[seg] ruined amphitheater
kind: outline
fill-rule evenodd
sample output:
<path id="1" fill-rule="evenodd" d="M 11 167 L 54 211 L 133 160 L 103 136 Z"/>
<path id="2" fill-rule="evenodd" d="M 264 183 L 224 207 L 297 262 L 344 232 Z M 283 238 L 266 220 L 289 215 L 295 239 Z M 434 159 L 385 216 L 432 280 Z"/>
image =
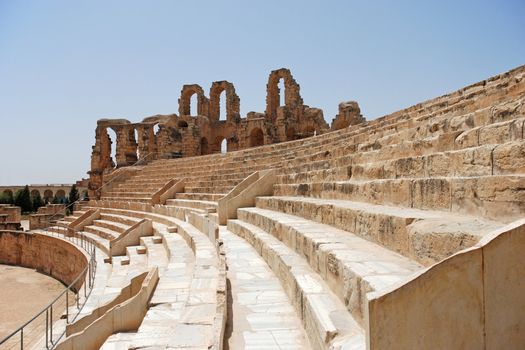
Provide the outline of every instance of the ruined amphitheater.
<path id="1" fill-rule="evenodd" d="M 99 119 L 92 151 L 88 202 L 76 202 L 74 214 L 35 232 L 0 232 L 0 262 L 39 268 L 70 286 L 64 309 L 44 312 L 46 327 L 34 328 L 32 339 L 17 329 L 3 346 L 68 349 L 525 349 L 525 65 L 499 75 L 374 120 L 365 121 L 356 102 L 342 102 L 330 128 L 319 109 L 304 105 L 297 82 L 286 68 L 271 72 L 268 82 L 265 112 L 239 116 L 239 99 L 231 82 L 213 82 L 208 97 L 199 85 L 184 85 L 179 101 L 179 114 L 153 116 L 135 124 L 123 119 Z M 227 120 L 219 120 L 219 98 L 225 91 Z M 190 115 L 190 96 L 196 95 L 198 116 Z M 222 140 L 227 142 L 227 152 L 220 153 Z M 286 90 L 280 91 L 277 84 L 282 78 Z M 117 140 L 111 140 L 108 129 L 114 130 Z"/>

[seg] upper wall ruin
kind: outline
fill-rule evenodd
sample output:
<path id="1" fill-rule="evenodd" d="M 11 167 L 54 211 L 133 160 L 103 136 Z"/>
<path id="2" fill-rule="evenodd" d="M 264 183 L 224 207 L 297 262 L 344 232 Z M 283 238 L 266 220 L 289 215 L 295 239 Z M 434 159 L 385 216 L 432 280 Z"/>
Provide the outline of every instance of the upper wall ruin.
<path id="1" fill-rule="evenodd" d="M 267 85 L 266 108 L 264 113 L 250 112 L 242 119 L 240 113 L 240 99 L 233 84 L 227 81 L 217 81 L 212 83 L 207 97 L 202 87 L 197 84 L 183 85 L 179 100 L 179 114 L 161 115 L 145 118 L 142 122 L 134 123 L 124 119 L 101 119 L 97 123 L 95 144 L 92 148 L 90 179 L 90 190 L 98 189 L 102 184 L 103 174 L 113 171 L 113 169 L 155 159 L 196 156 L 225 151 L 232 151 L 269 144 L 299 139 L 327 132 L 330 128 L 324 119 L 323 110 L 305 105 L 300 94 L 300 87 L 288 69 L 283 68 L 270 72 Z M 220 100 L 223 95 L 225 99 L 225 120 L 220 120 L 221 110 Z M 196 110 L 197 115 L 191 115 L 191 100 L 195 94 L 197 103 Z M 284 91 L 280 91 L 278 83 L 284 81 Z M 111 139 L 108 130 L 113 130 L 116 140 Z M 281 104 L 281 94 L 284 94 L 283 106 Z"/>

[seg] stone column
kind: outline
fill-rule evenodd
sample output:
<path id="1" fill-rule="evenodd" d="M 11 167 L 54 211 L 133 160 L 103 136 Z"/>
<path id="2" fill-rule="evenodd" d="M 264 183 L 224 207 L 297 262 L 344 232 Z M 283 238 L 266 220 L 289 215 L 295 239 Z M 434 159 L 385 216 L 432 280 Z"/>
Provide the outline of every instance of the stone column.
<path id="1" fill-rule="evenodd" d="M 91 163 L 91 169 L 88 173 L 90 176 L 88 188 L 90 198 L 96 199 L 100 198 L 100 193 L 99 189 L 102 185 L 103 181 L 103 173 L 106 168 L 113 168 L 114 164 L 111 158 L 111 142 L 106 127 L 97 126 L 96 131 L 96 137 L 95 144 L 92 148 Z"/>
<path id="2" fill-rule="evenodd" d="M 134 133 L 134 129 L 133 125 L 119 125 L 115 126 L 112 126 L 112 128 L 115 132 L 117 136 L 116 149 L 116 162 L 118 167 L 128 166 L 134 164 L 137 160 L 137 144 L 135 141 Z"/>
<path id="3" fill-rule="evenodd" d="M 144 162 L 155 159 L 157 150 L 154 132 L 153 124 L 137 124 L 136 127 L 138 134 L 138 138 L 137 142 L 138 146 L 138 152 L 139 160 Z"/>

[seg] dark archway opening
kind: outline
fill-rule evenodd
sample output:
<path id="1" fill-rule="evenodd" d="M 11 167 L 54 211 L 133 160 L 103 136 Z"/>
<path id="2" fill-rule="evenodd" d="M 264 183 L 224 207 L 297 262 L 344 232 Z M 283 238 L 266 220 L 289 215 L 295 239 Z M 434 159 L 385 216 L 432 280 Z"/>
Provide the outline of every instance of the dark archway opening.
<path id="1" fill-rule="evenodd" d="M 255 147 L 264 145 L 264 136 L 263 132 L 260 128 L 256 128 L 252 130 L 250 134 L 249 143 L 250 147 Z"/>
<path id="2" fill-rule="evenodd" d="M 48 203 L 52 201 L 53 197 L 53 192 L 50 190 L 45 190 L 44 193 L 44 202 Z"/>

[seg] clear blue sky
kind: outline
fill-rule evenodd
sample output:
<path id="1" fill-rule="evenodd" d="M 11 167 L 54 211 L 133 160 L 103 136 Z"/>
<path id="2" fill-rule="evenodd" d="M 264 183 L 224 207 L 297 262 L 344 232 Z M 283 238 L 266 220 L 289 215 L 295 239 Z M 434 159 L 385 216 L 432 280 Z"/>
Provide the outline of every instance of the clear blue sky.
<path id="1" fill-rule="evenodd" d="M 138 121 L 149 115 L 178 112 L 177 100 L 183 83 L 198 83 L 208 92 L 212 81 L 225 79 L 234 83 L 241 100 L 241 112 L 243 116 L 249 111 L 264 111 L 266 81 L 270 70 L 282 67 L 290 68 L 301 88 L 304 103 L 323 109 L 326 121 L 330 122 L 337 110 L 338 102 L 357 99 L 365 116 L 372 119 L 475 82 L 525 63 L 525 4 L 524 0 L 504 1 L 285 1 L 64 1 L 30 1 L 0 0 L 0 184 L 10 184 L 71 182 L 87 175 L 97 119 L 118 117 Z"/>

